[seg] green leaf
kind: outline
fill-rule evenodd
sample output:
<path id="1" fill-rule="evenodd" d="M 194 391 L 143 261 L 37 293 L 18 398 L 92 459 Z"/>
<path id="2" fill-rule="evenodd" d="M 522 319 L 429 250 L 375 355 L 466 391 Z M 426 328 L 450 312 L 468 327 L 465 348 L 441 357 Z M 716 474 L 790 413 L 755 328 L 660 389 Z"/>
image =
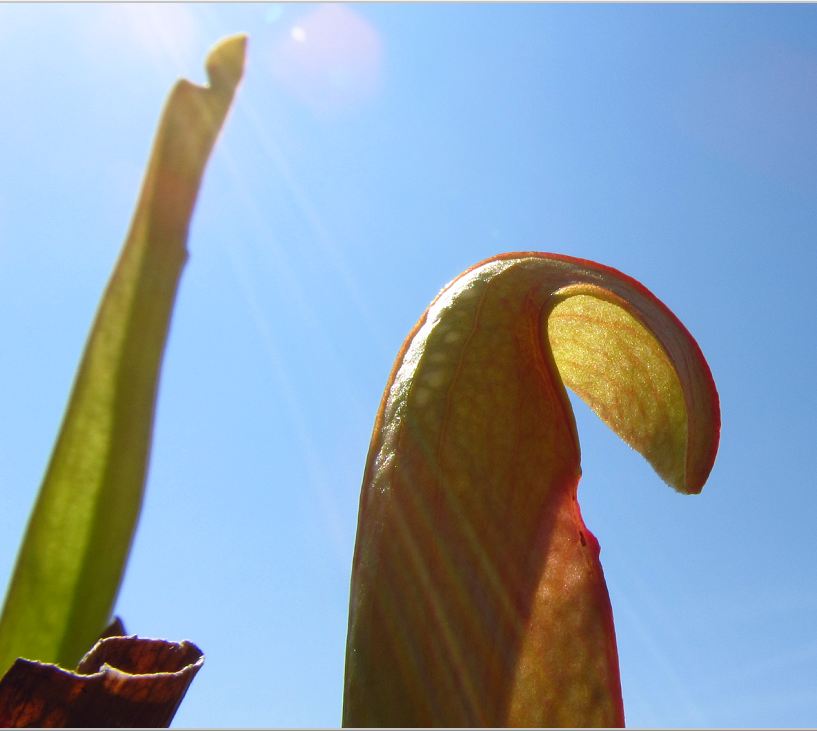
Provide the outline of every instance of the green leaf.
<path id="1" fill-rule="evenodd" d="M 529 252 L 503 255 L 478 264 L 450 283 L 425 312 L 399 352 L 376 419 L 362 489 L 352 578 L 343 716 L 344 726 L 416 727 L 421 726 L 621 726 L 624 721 L 613 619 L 595 538 L 584 524 L 577 500 L 581 456 L 573 413 L 564 386 L 572 386 L 675 487 L 685 492 L 699 491 L 713 464 L 719 435 L 719 398 L 699 346 L 674 315 L 639 283 L 607 266 L 563 256 Z"/>
<path id="2" fill-rule="evenodd" d="M 23 541 L 0 622 L 0 672 L 4 672 L 18 656 L 73 667 L 109 621 L 125 567 L 141 505 L 149 455 L 160 367 L 181 270 L 187 258 L 186 243 L 190 221 L 206 162 L 229 109 L 243 71 L 246 37 L 236 35 L 217 44 L 207 59 L 209 86 L 201 87 L 182 79 L 174 86 L 164 110 L 129 234 L 100 306 L 79 368 L 60 432 Z"/>
<path id="3" fill-rule="evenodd" d="M 565 287 L 554 295 L 555 305 L 548 316 L 547 333 L 552 353 L 564 384 L 576 392 L 621 438 L 645 457 L 668 484 L 682 493 L 699 493 L 707 478 L 717 450 L 719 423 L 718 402 L 708 367 L 694 340 L 673 314 L 635 281 L 616 271 L 616 277 L 608 276 L 604 287 L 593 284 L 576 284 Z"/>

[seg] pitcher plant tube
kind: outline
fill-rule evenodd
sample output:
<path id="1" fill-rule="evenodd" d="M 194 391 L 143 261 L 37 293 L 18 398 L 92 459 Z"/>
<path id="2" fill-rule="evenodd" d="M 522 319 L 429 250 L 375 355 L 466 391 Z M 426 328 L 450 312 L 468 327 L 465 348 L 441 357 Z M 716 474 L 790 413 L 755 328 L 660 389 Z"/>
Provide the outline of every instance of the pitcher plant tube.
<path id="1" fill-rule="evenodd" d="M 345 726 L 623 726 L 624 719 L 613 618 L 595 538 L 583 522 L 577 500 L 581 453 L 566 386 L 576 392 L 616 433 L 648 460 L 663 480 L 681 493 L 699 493 L 716 456 L 720 425 L 718 395 L 707 364 L 695 340 L 671 311 L 642 285 L 618 271 L 593 262 L 560 255 L 526 252 L 500 255 L 468 269 L 443 289 L 410 333 L 396 359 L 377 414 L 363 481 L 352 576 L 343 715 Z"/>

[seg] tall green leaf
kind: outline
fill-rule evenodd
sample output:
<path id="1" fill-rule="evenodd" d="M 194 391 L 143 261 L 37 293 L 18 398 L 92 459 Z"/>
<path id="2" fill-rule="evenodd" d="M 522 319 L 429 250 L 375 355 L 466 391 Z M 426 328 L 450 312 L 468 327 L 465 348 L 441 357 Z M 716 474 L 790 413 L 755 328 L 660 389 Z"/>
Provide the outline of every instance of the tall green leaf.
<path id="1" fill-rule="evenodd" d="M 100 306 L 75 381 L 68 407 L 17 561 L 0 623 L 0 672 L 4 672 L 18 656 L 73 667 L 108 623 L 125 567 L 141 505 L 149 455 L 159 372 L 178 283 L 187 255 L 186 244 L 190 220 L 206 163 L 243 72 L 246 37 L 236 36 L 224 40 L 211 51 L 206 63 L 210 86 L 202 87 L 181 79 L 172 90 L 162 116 L 130 231 Z"/>

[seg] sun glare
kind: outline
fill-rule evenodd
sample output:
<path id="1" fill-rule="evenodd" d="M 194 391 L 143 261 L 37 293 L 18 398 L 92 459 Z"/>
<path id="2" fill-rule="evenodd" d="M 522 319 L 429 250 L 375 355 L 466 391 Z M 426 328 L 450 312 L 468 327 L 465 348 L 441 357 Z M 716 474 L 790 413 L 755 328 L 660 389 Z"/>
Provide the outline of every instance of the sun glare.
<path id="1" fill-rule="evenodd" d="M 269 56 L 269 67 L 273 77 L 280 86 L 318 114 L 334 114 L 355 108 L 375 94 L 380 87 L 383 51 L 380 33 L 359 12 L 347 6 L 331 4 L 321 6 L 299 17 L 294 25 L 274 43 Z"/>
<path id="2" fill-rule="evenodd" d="M 146 59 L 164 73 L 170 68 L 177 76 L 187 76 L 198 73 L 201 61 L 199 57 L 203 43 L 202 32 L 199 22 L 191 9 L 184 4 L 172 3 L 117 3 L 103 6 L 105 11 L 98 16 L 98 22 L 85 29 L 97 43 L 102 38 L 116 48 L 116 54 L 138 55 Z"/>

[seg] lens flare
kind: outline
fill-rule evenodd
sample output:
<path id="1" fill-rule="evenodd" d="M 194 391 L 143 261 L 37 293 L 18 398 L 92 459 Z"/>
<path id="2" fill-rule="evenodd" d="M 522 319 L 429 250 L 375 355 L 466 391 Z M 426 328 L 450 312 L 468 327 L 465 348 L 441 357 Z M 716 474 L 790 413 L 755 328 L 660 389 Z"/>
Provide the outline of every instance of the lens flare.
<path id="1" fill-rule="evenodd" d="M 383 51 L 380 34 L 359 12 L 342 5 L 331 4 L 322 6 L 299 18 L 273 46 L 269 59 L 269 67 L 272 75 L 279 85 L 319 115 L 332 115 L 355 108 L 375 94 L 380 89 Z"/>

